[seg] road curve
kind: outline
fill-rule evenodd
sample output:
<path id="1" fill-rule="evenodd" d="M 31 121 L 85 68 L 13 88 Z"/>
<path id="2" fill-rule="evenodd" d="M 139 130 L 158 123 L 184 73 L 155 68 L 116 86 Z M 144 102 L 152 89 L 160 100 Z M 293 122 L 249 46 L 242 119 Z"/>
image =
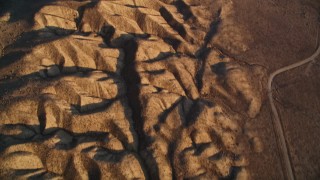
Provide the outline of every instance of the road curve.
<path id="1" fill-rule="evenodd" d="M 287 66 L 279 69 L 275 71 L 269 76 L 267 88 L 268 88 L 268 96 L 272 111 L 274 115 L 273 122 L 274 127 L 276 132 L 277 139 L 279 148 L 281 149 L 282 160 L 284 164 L 283 165 L 284 171 L 288 180 L 294 180 L 294 176 L 292 168 L 286 141 L 284 135 L 283 128 L 280 120 L 279 115 L 275 106 L 272 93 L 272 83 L 274 78 L 278 75 L 289 70 L 296 68 L 314 60 L 320 53 L 320 47 L 318 42 L 318 47 L 316 51 L 316 52 L 309 57 L 296 63 Z"/>

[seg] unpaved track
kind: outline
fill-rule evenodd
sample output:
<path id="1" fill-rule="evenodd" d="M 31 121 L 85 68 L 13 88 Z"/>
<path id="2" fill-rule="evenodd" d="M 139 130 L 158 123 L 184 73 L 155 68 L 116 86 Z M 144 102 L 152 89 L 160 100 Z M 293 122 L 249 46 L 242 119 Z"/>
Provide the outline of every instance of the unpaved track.
<path id="1" fill-rule="evenodd" d="M 272 93 L 272 83 L 274 78 L 278 75 L 289 70 L 296 68 L 314 60 L 320 53 L 320 47 L 318 42 L 318 47 L 315 53 L 309 57 L 296 63 L 290 65 L 279 69 L 272 73 L 269 78 L 268 81 L 268 87 L 267 85 L 268 91 L 268 96 L 272 110 L 272 111 L 274 115 L 273 122 L 276 133 L 279 148 L 281 149 L 281 157 L 283 164 L 284 172 L 286 173 L 286 177 L 290 180 L 294 180 L 294 176 L 292 167 L 287 146 L 287 142 L 286 142 L 282 126 L 279 115 L 275 106 Z"/>

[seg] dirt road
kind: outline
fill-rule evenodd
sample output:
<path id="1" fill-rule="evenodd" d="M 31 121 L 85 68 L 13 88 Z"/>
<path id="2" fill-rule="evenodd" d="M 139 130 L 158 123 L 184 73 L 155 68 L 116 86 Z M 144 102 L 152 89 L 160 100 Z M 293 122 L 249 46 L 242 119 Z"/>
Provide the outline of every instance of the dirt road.
<path id="1" fill-rule="evenodd" d="M 309 57 L 296 63 L 290 65 L 279 69 L 272 73 L 269 78 L 268 81 L 268 96 L 274 117 L 273 122 L 277 137 L 279 149 L 281 150 L 282 156 L 281 158 L 283 163 L 284 172 L 285 172 L 288 179 L 294 179 L 294 176 L 291 164 L 287 146 L 286 140 L 284 136 L 283 128 L 280 120 L 279 115 L 275 106 L 272 93 L 272 83 L 274 78 L 278 75 L 282 73 L 298 67 L 310 62 L 316 58 L 320 53 L 320 47 L 318 42 L 318 47 L 315 53 Z"/>

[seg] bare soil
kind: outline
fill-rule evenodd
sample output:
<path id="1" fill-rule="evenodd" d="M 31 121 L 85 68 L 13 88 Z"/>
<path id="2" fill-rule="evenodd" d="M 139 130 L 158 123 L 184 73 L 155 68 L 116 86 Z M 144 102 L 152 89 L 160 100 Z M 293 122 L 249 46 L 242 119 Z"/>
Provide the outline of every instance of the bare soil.
<path id="1" fill-rule="evenodd" d="M 77 1 L 53 0 L 47 1 L 25 0 L 0 0 L 0 179 L 287 179 L 284 173 L 272 120 L 273 116 L 267 100 L 267 80 L 270 73 L 277 69 L 295 63 L 315 52 L 319 26 L 320 2 L 316 0 L 244 0 L 240 1 L 232 0 L 157 0 Z M 287 72 L 275 79 L 274 96 L 284 129 L 295 179 L 320 179 L 319 136 L 320 128 L 319 59 L 312 63 Z"/>

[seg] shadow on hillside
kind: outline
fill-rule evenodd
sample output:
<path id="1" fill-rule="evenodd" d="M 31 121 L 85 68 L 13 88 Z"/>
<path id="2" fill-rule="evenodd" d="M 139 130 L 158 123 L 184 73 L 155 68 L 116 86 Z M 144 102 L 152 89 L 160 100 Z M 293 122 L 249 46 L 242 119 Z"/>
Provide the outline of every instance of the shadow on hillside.
<path id="1" fill-rule="evenodd" d="M 43 6 L 51 4 L 57 0 L 45 0 L 41 1 L 37 0 L 0 0 L 0 16 L 5 15 L 3 14 L 9 13 L 10 17 L 9 22 L 14 22 L 22 20 L 27 21 L 27 22 L 32 24 L 33 22 L 34 16 Z"/>

